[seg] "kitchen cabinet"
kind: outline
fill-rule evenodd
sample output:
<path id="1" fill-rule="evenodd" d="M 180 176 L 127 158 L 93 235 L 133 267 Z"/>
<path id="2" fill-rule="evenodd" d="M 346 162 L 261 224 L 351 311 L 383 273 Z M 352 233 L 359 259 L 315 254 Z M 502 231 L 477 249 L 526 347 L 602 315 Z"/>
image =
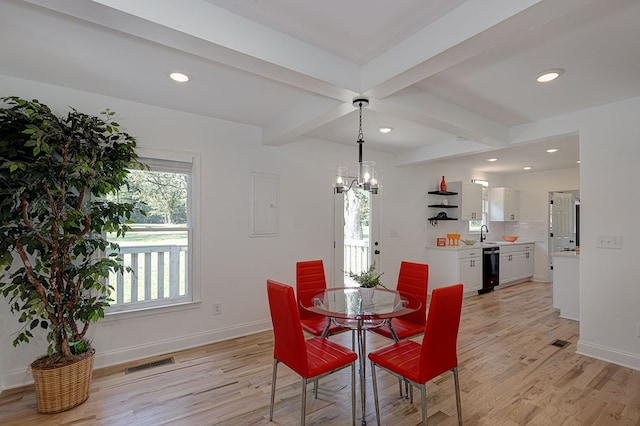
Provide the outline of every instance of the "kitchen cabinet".
<path id="1" fill-rule="evenodd" d="M 514 244 L 503 244 L 500 248 L 500 260 L 499 269 L 500 273 L 499 280 L 500 285 L 508 285 L 528 281 L 534 274 L 534 243 Z"/>
<path id="2" fill-rule="evenodd" d="M 515 221 L 519 221 L 519 191 L 511 188 L 500 187 L 491 189 L 489 194 L 490 204 L 490 220 L 504 222 Z"/>
<path id="3" fill-rule="evenodd" d="M 482 282 L 483 278 L 482 273 L 482 249 L 473 249 L 469 250 L 460 250 L 458 255 L 460 276 L 460 282 L 463 283 L 465 292 L 472 292 L 480 290 L 482 287 Z"/>
<path id="4" fill-rule="evenodd" d="M 427 256 L 426 263 L 430 265 L 429 272 L 429 292 L 436 288 L 443 287 L 459 283 L 464 284 L 464 292 L 465 296 L 478 295 L 477 291 L 482 288 L 482 247 L 471 248 L 429 247 L 427 250 Z"/>
<path id="5" fill-rule="evenodd" d="M 579 263 L 580 254 L 576 252 L 558 252 L 552 254 L 554 267 L 553 272 L 553 306 L 560 309 L 560 317 L 575 320 L 580 320 L 580 314 Z"/>
<path id="6" fill-rule="evenodd" d="M 481 185 L 470 183 L 465 183 L 459 181 L 448 183 L 449 189 L 458 193 L 457 198 L 455 199 L 459 207 L 458 215 L 460 220 L 482 220 L 482 214 L 483 188 Z"/>

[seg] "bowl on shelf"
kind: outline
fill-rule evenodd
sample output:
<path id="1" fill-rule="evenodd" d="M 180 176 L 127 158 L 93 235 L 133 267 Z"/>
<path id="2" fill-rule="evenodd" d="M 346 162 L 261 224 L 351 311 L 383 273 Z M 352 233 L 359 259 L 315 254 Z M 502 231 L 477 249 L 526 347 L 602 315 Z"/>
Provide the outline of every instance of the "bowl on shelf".
<path id="1" fill-rule="evenodd" d="M 517 241 L 518 237 L 519 236 L 503 236 L 502 239 L 507 242 L 513 242 Z"/>
<path id="2" fill-rule="evenodd" d="M 464 244 L 468 245 L 472 245 L 476 243 L 476 240 L 467 239 L 463 239 L 461 240 Z"/>

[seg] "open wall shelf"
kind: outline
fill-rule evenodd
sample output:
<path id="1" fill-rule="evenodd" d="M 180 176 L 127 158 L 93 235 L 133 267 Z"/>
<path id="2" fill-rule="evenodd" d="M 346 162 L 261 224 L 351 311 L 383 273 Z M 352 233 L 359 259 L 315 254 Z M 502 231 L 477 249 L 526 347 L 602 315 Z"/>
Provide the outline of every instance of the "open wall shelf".
<path id="1" fill-rule="evenodd" d="M 459 193 L 455 192 L 447 191 L 443 191 L 437 190 L 439 191 L 429 191 L 428 194 L 437 195 L 443 195 L 447 196 L 452 195 L 456 195 Z"/>

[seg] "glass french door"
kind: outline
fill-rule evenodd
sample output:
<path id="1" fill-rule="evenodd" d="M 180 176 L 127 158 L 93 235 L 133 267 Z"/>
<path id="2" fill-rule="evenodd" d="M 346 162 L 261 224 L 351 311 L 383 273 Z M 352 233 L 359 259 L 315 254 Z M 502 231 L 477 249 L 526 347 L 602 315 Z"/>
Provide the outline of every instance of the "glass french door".
<path id="1" fill-rule="evenodd" d="M 377 213 L 380 195 L 374 195 L 367 191 L 357 188 L 353 188 L 345 193 L 335 194 L 334 247 L 334 287 L 355 285 L 348 276 L 349 272 L 358 273 L 366 271 L 374 261 L 378 266 L 381 252 L 379 237 L 378 215 Z"/>

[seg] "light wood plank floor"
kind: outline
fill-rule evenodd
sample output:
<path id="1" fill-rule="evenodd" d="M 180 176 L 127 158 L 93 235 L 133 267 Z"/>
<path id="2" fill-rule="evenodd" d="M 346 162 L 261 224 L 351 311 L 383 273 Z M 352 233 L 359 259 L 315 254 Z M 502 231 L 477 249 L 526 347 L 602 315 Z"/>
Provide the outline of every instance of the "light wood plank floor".
<path id="1" fill-rule="evenodd" d="M 525 283 L 464 300 L 459 339 L 459 359 L 464 425 L 640 425 L 640 372 L 575 354 L 578 337 L 578 322 L 558 318 L 558 311 L 552 308 L 552 287 L 546 283 Z M 0 397 L 0 425 L 13 425 L 295 425 L 299 422 L 300 379 L 281 363 L 279 369 L 274 422 L 269 424 L 268 417 L 272 364 L 272 333 L 266 332 L 171 354 L 176 363 L 125 374 L 123 370 L 136 364 L 114 367 L 95 371 L 90 400 L 68 412 L 43 416 L 36 412 L 33 389 L 5 391 Z M 349 373 L 347 369 L 321 380 L 318 398 L 314 399 L 309 387 L 307 425 L 348 425 L 350 420 Z M 399 398 L 397 380 L 380 371 L 379 378 L 383 423 L 393 425 L 415 425 L 420 423 L 419 396 L 413 404 Z M 430 425 L 457 425 L 452 375 L 448 373 L 429 383 L 427 407 Z M 370 377 L 368 377 L 368 424 L 376 425 Z M 369 349 L 388 344 L 388 340 L 369 333 L 368 342 Z M 350 347 L 350 332 L 331 338 Z M 571 344 L 563 349 L 549 344 L 555 339 L 567 340 Z M 160 357 L 139 362 L 156 361 Z"/>

